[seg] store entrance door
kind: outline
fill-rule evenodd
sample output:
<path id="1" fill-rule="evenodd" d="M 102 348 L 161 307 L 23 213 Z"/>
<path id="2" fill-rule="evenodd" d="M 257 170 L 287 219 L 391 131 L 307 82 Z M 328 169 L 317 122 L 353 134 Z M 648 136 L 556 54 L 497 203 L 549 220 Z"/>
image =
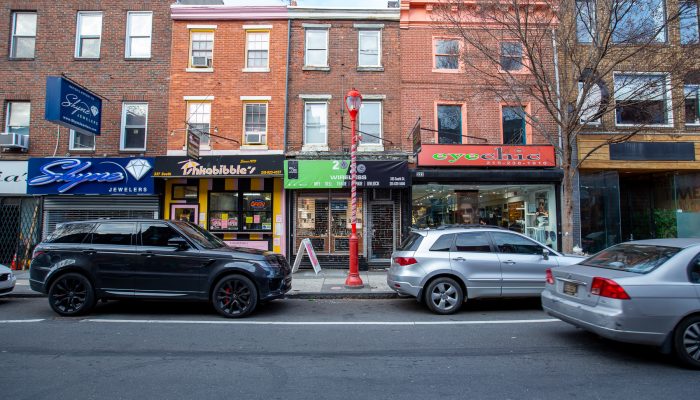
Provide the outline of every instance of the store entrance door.
<path id="1" fill-rule="evenodd" d="M 370 261 L 382 261 L 389 260 L 395 248 L 397 228 L 396 208 L 394 202 L 372 202 L 368 213 L 369 225 L 368 236 L 369 234 Z"/>

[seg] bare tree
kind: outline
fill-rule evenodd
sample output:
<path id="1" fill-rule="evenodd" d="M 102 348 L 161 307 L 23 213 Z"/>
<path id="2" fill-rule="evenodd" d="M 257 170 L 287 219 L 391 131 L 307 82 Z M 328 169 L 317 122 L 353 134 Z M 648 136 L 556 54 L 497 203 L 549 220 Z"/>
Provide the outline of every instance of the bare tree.
<path id="1" fill-rule="evenodd" d="M 683 108 L 683 101 L 670 102 L 672 92 L 675 99 L 684 99 L 683 86 L 687 71 L 692 70 L 695 57 L 688 56 L 680 46 L 669 46 L 669 31 L 687 22 L 686 16 L 694 10 L 684 8 L 688 3 L 662 0 L 485 0 L 458 1 L 442 0 L 432 11 L 434 25 L 461 40 L 462 45 L 452 50 L 464 64 L 464 83 L 468 90 L 488 93 L 507 102 L 532 105 L 525 117 L 538 141 L 553 145 L 564 173 L 562 188 L 563 213 L 562 218 L 563 246 L 565 251 L 571 251 L 575 243 L 572 236 L 574 199 L 573 195 L 576 173 L 581 164 L 602 148 L 611 144 L 625 142 L 638 135 L 648 133 L 661 126 L 664 133 L 675 134 L 673 126 L 683 127 L 682 121 L 674 120 L 674 111 Z M 600 140 L 591 147 L 577 151 L 577 142 L 580 136 L 597 133 Z M 686 28 L 684 43 L 697 43 L 697 34 Z"/>

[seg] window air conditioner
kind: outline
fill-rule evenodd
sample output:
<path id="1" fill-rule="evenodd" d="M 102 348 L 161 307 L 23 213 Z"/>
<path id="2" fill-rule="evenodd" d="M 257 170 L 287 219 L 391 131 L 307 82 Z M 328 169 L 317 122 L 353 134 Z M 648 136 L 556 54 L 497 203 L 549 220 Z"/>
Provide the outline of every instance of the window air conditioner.
<path id="1" fill-rule="evenodd" d="M 257 133 L 246 133 L 246 144 L 256 145 L 265 143 L 265 133 L 259 132 Z"/>
<path id="2" fill-rule="evenodd" d="M 192 66 L 195 67 L 209 67 L 210 65 L 210 59 L 206 57 L 192 57 Z"/>
<path id="3" fill-rule="evenodd" d="M 26 135 L 14 132 L 4 132 L 0 134 L 0 147 L 4 150 L 15 149 L 19 149 L 23 151 L 27 151 L 29 144 L 29 139 L 28 135 Z"/>

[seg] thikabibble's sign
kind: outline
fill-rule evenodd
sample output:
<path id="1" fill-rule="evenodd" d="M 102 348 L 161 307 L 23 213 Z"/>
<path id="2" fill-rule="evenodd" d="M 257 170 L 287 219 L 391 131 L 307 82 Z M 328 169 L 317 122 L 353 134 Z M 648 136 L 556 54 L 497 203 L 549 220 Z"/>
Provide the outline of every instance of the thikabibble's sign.
<path id="1" fill-rule="evenodd" d="M 45 106 L 45 119 L 81 133 L 99 135 L 101 130 L 102 100 L 96 95 L 85 88 L 78 85 L 62 77 L 55 77 L 47 76 Z"/>
<path id="2" fill-rule="evenodd" d="M 418 157 L 418 166 L 454 167 L 469 167 L 473 166 L 484 167 L 556 167 L 556 160 L 553 146 L 539 145 L 526 145 L 522 146 L 512 145 L 431 145 L 423 144 Z"/>
<path id="3" fill-rule="evenodd" d="M 289 189 L 313 189 L 346 188 L 351 186 L 350 160 L 286 160 L 285 165 L 285 173 L 284 188 Z M 366 188 L 405 188 L 411 186 L 410 174 L 407 161 L 357 161 L 356 180 L 357 187 Z"/>
<path id="4" fill-rule="evenodd" d="M 27 194 L 67 194 L 114 195 L 154 195 L 154 188 L 152 174 L 153 158 L 31 158 L 28 165 Z"/>
<path id="5" fill-rule="evenodd" d="M 283 170 L 284 155 L 263 155 L 255 156 L 223 155 L 221 156 L 203 156 L 196 160 L 186 157 L 173 156 L 157 157 L 155 163 L 153 176 L 167 178 L 174 177 L 229 177 L 282 176 Z"/>

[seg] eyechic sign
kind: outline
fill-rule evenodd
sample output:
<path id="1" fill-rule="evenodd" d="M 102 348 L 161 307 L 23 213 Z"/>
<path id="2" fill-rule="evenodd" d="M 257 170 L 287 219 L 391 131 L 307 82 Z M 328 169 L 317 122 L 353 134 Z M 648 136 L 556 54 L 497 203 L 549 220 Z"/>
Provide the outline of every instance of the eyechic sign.
<path id="1" fill-rule="evenodd" d="M 99 135 L 101 130 L 102 100 L 97 96 L 88 90 L 62 77 L 55 77 L 47 76 L 45 108 L 45 119 L 81 133 Z"/>
<path id="2" fill-rule="evenodd" d="M 149 195 L 154 193 L 152 174 L 153 158 L 34 158 L 29 160 L 27 187 L 27 194 L 114 194 L 137 195 Z"/>
<path id="3" fill-rule="evenodd" d="M 427 166 L 459 167 L 470 166 L 517 167 L 552 167 L 557 165 L 553 146 L 530 145 L 526 146 L 500 145 L 428 145 L 424 144 L 418 156 L 418 166 Z"/>

